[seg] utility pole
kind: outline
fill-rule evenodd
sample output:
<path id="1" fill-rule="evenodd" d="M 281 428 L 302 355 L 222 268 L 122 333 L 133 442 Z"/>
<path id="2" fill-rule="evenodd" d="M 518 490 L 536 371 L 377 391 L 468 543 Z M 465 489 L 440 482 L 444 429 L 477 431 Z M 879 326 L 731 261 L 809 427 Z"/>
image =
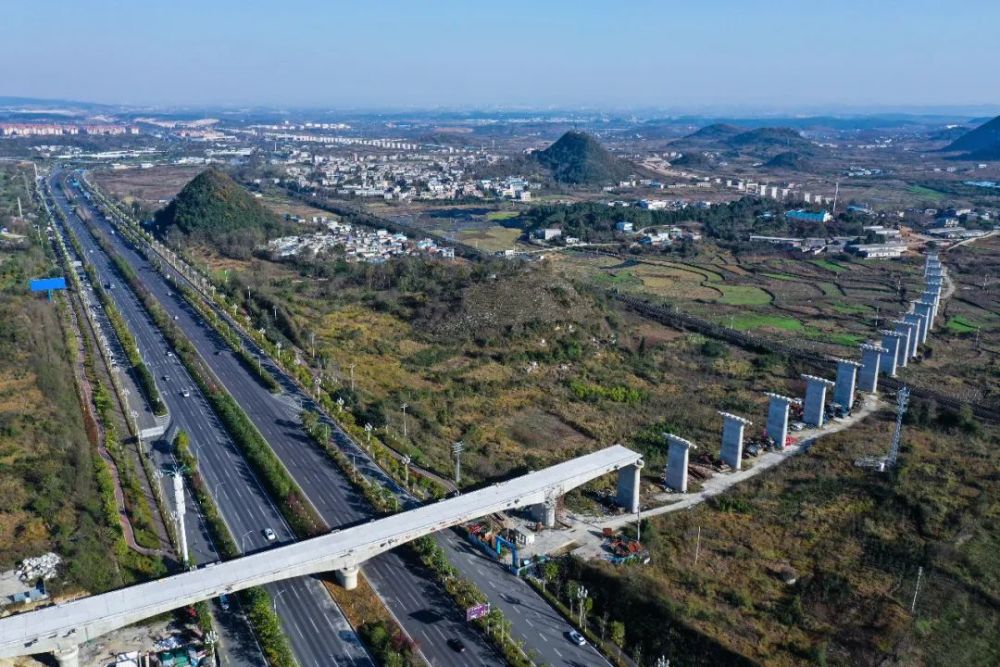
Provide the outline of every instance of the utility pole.
<path id="1" fill-rule="evenodd" d="M 371 423 L 366 423 L 364 427 L 366 434 L 366 441 L 367 447 L 370 451 L 371 434 L 374 427 Z"/>
<path id="2" fill-rule="evenodd" d="M 641 543 L 641 510 L 637 510 L 636 515 L 637 520 L 636 533 L 636 541 Z"/>
<path id="3" fill-rule="evenodd" d="M 923 571 L 923 566 L 918 567 L 917 579 L 916 579 L 914 592 L 911 604 L 911 614 L 915 612 L 915 608 Z"/>
<path id="4" fill-rule="evenodd" d="M 404 486 L 409 487 L 408 479 L 409 465 L 411 462 L 411 457 L 408 455 L 403 455 L 402 461 L 404 468 Z"/>
<path id="5" fill-rule="evenodd" d="M 406 411 L 409 406 L 405 402 L 401 404 L 401 408 L 403 416 L 403 435 L 404 439 L 408 439 L 407 426 L 407 418 Z"/>
<path id="6" fill-rule="evenodd" d="M 700 553 L 701 531 L 701 526 L 699 526 L 697 530 L 696 551 L 695 550 L 694 564 L 697 565 L 699 558 Z"/>
<path id="7" fill-rule="evenodd" d="M 461 480 L 460 473 L 460 469 L 461 453 L 464 447 L 463 441 L 459 441 L 452 444 L 452 450 L 455 456 L 455 480 L 456 484 L 459 484 Z"/>
<path id="8" fill-rule="evenodd" d="M 351 385 L 352 394 L 355 390 L 355 380 L 354 371 L 356 364 L 353 363 L 349 365 Z"/>
<path id="9" fill-rule="evenodd" d="M 311 357 L 315 361 L 315 333 L 311 331 L 310 334 Z M 352 389 L 353 391 L 353 386 Z"/>

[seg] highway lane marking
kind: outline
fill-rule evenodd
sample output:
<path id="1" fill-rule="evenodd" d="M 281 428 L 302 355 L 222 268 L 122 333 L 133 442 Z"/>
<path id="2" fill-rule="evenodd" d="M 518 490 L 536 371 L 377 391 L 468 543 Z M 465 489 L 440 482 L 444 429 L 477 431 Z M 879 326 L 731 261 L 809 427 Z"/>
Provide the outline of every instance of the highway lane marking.
<path id="1" fill-rule="evenodd" d="M 526 618 L 525 621 L 529 626 L 530 627 L 534 628 L 534 625 L 531 620 Z"/>
<path id="2" fill-rule="evenodd" d="M 563 658 L 564 657 L 562 653 L 560 652 L 558 648 L 553 648 L 554 652 L 561 658 Z"/>

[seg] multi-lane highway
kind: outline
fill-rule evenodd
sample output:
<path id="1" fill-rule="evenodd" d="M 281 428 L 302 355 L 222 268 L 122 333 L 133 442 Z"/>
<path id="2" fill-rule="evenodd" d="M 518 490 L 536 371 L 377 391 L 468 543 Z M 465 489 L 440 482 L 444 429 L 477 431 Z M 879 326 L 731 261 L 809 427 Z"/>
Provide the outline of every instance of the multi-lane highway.
<path id="1" fill-rule="evenodd" d="M 136 296 L 118 278 L 110 261 L 69 206 L 60 189 L 53 184 L 51 191 L 56 203 L 66 215 L 69 226 L 80 241 L 87 262 L 93 265 L 102 282 L 116 285 L 108 291 L 126 322 L 146 363 L 156 379 L 164 401 L 170 411 L 171 425 L 165 437 L 153 443 L 152 448 L 160 463 L 172 462 L 169 443 L 179 428 L 191 435 L 192 450 L 199 459 L 201 472 L 241 550 L 251 552 L 267 548 L 270 544 L 263 534 L 264 527 L 274 529 L 278 543 L 294 540 L 292 532 L 213 412 L 208 402 L 169 347 Z M 373 665 L 359 639 L 320 582 L 310 578 L 298 578 L 268 587 L 296 657 L 301 665 Z M 196 558 L 215 559 L 204 535 L 196 531 L 187 531 Z"/>
<path id="2" fill-rule="evenodd" d="M 364 500 L 323 452 L 313 445 L 301 426 L 299 414 L 303 406 L 310 407 L 313 403 L 284 373 L 266 361 L 271 372 L 283 384 L 284 394 L 275 397 L 256 381 L 233 354 L 215 354 L 229 347 L 149 264 L 146 260 L 117 235 L 111 238 L 117 252 L 136 270 L 149 290 L 176 320 L 208 365 L 256 425 L 327 523 L 334 528 L 366 519 L 371 513 Z M 416 562 L 409 559 L 405 550 L 394 551 L 367 562 L 363 571 L 407 631 L 420 643 L 421 651 L 434 665 L 473 664 L 469 651 L 458 657 L 446 647 L 447 638 L 460 637 L 481 661 L 494 664 L 498 661 L 476 632 L 470 631 L 459 611 Z M 521 580 L 509 574 L 481 555 L 468 551 L 464 542 L 451 532 L 439 535 L 438 542 L 446 549 L 452 562 L 487 594 L 493 604 L 503 610 L 513 624 L 512 634 L 538 655 L 540 660 L 550 665 L 608 665 L 593 647 L 577 647 L 565 638 L 571 626 Z M 334 430 L 339 445 L 354 454 L 366 473 L 374 477 L 383 475 L 360 447 L 338 428 Z M 112 226 L 97 215 L 96 221 L 108 232 Z M 251 351 L 257 347 L 247 338 L 243 342 Z M 517 594 L 507 595 L 506 590 L 516 590 Z"/>

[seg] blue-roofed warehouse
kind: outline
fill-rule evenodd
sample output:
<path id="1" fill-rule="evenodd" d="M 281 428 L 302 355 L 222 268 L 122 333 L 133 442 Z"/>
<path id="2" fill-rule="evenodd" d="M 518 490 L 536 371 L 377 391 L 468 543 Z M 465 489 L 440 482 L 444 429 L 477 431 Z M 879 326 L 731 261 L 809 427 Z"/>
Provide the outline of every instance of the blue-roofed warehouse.
<path id="1" fill-rule="evenodd" d="M 805 222 L 824 223 L 832 219 L 831 214 L 825 210 L 814 212 L 801 209 L 787 211 L 785 214 L 786 219 Z"/>

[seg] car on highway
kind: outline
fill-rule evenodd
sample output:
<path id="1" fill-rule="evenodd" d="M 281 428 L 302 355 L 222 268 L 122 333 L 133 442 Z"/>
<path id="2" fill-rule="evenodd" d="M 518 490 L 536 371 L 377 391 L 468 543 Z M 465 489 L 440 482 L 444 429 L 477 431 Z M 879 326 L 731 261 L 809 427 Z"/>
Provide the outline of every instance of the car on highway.
<path id="1" fill-rule="evenodd" d="M 272 542 L 277 539 L 276 533 L 269 527 L 263 529 L 262 533 L 267 541 Z"/>
<path id="2" fill-rule="evenodd" d="M 220 607 L 224 611 L 228 611 L 230 607 L 230 602 L 229 597 L 225 594 L 221 594 L 218 599 Z"/>
<path id="3" fill-rule="evenodd" d="M 168 358 L 172 358 L 174 356 L 172 352 L 170 351 L 169 350 L 166 354 L 166 355 Z"/>
<path id="4" fill-rule="evenodd" d="M 574 630 L 567 631 L 567 636 L 570 641 L 578 646 L 583 646 L 587 645 L 587 641 L 578 631 Z"/>
<path id="5" fill-rule="evenodd" d="M 462 653 L 467 649 L 464 643 L 461 639 L 455 638 L 451 638 L 447 640 L 447 645 L 454 651 L 458 653 Z"/>
<path id="6" fill-rule="evenodd" d="M 162 378 L 163 381 L 166 382 L 170 379 L 168 375 L 163 375 Z"/>
<path id="7" fill-rule="evenodd" d="M 181 395 L 186 398 L 189 397 L 190 397 L 190 391 L 186 389 L 184 390 L 182 390 Z"/>

